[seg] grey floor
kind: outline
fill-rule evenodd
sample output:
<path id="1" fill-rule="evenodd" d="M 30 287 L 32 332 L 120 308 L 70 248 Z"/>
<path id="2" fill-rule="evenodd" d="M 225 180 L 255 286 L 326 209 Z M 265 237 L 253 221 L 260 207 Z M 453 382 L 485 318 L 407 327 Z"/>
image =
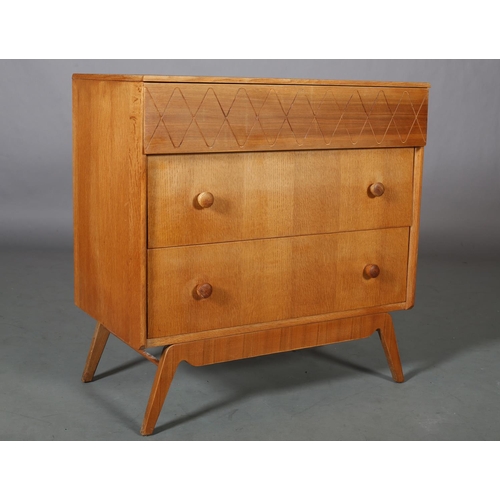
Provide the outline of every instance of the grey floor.
<path id="1" fill-rule="evenodd" d="M 156 368 L 114 337 L 109 341 L 93 383 L 83 384 L 80 380 L 95 322 L 73 305 L 72 252 L 8 250 L 0 252 L 0 440 L 69 440 L 323 440 L 496 440 L 500 439 L 500 262 L 420 258 L 415 309 L 393 313 L 406 382 L 402 384 L 393 383 L 377 335 L 360 341 L 197 368 L 182 363 L 178 369 L 153 436 L 145 438 L 138 434 Z"/>

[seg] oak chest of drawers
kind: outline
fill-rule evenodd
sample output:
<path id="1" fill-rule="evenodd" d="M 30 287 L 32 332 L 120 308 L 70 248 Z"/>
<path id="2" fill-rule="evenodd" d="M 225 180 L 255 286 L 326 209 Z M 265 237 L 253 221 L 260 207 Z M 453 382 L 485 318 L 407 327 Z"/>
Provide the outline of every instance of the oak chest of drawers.
<path id="1" fill-rule="evenodd" d="M 110 332 L 158 366 L 141 431 L 145 435 L 152 433 L 179 361 L 202 365 L 362 338 L 378 331 L 394 380 L 404 381 L 390 311 L 410 308 L 414 305 L 423 153 L 427 131 L 428 84 L 414 83 L 176 77 L 128 75 L 73 75 L 74 236 L 75 304 L 98 321 L 83 374 L 85 383 L 92 379 Z M 166 346 L 159 360 L 147 352 L 147 347 Z"/>

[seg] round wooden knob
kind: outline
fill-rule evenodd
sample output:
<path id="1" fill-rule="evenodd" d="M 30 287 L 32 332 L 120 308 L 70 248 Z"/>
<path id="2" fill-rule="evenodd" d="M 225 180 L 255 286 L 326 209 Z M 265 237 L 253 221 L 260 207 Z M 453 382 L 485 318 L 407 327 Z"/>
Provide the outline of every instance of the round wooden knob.
<path id="1" fill-rule="evenodd" d="M 212 293 L 212 286 L 208 283 L 198 285 L 195 289 L 195 293 L 197 298 L 201 299 L 205 299 L 210 297 Z"/>
<path id="2" fill-rule="evenodd" d="M 212 206 L 214 202 L 214 197 L 212 193 L 208 192 L 201 192 L 197 197 L 197 202 L 201 208 L 208 208 Z"/>
<path id="3" fill-rule="evenodd" d="M 383 184 L 379 182 L 378 182 L 369 186 L 369 192 L 375 197 L 379 197 L 383 195 L 385 191 L 385 188 Z"/>
<path id="4" fill-rule="evenodd" d="M 376 278 L 378 277 L 380 273 L 380 269 L 377 265 L 373 264 L 368 264 L 364 269 L 364 273 L 367 278 Z"/>

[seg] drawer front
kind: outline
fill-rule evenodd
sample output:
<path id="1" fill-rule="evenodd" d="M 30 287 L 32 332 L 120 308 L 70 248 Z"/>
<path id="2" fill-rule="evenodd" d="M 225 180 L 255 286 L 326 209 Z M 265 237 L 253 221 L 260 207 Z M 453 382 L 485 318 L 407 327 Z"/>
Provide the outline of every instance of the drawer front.
<path id="1" fill-rule="evenodd" d="M 412 184 L 414 149 L 382 149 L 378 150 L 355 150 L 198 155 L 169 155 L 148 157 L 148 246 L 152 248 L 218 242 L 370 229 L 410 226 L 412 221 Z M 381 196 L 372 196 L 369 187 L 380 183 L 386 188 Z M 197 199 L 202 193 L 210 193 L 208 207 L 202 208 Z M 202 195 L 199 201 L 206 204 L 208 195 Z"/>
<path id="2" fill-rule="evenodd" d="M 156 338 L 172 335 L 318 315 L 404 302 L 406 298 L 406 284 L 409 228 L 388 229 L 215 244 L 148 250 L 148 338 Z M 380 273 L 376 278 L 368 278 L 364 271 L 366 266 L 372 264 L 378 266 Z"/>
<path id="3" fill-rule="evenodd" d="M 323 85 L 265 85 L 184 83 L 144 83 L 144 153 L 149 154 L 193 153 L 242 151 L 264 151 L 425 146 L 427 127 L 428 89 L 411 87 L 366 87 Z"/>

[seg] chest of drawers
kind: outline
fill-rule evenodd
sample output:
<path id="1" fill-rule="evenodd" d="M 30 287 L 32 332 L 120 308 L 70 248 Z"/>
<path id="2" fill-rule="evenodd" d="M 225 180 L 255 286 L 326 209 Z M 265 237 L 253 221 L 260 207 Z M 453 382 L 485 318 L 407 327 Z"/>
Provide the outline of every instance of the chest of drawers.
<path id="1" fill-rule="evenodd" d="M 390 311 L 410 308 L 414 305 L 423 153 L 427 132 L 428 84 L 415 83 L 175 77 L 132 75 L 73 75 L 73 134 L 75 303 L 97 321 L 82 379 L 91 382 L 110 332 L 158 366 L 140 433 L 152 434 L 179 361 L 186 361 L 196 366 L 363 338 L 378 331 L 394 380 L 404 381 Z M 164 345 L 162 356 L 157 360 L 146 349 Z"/>

